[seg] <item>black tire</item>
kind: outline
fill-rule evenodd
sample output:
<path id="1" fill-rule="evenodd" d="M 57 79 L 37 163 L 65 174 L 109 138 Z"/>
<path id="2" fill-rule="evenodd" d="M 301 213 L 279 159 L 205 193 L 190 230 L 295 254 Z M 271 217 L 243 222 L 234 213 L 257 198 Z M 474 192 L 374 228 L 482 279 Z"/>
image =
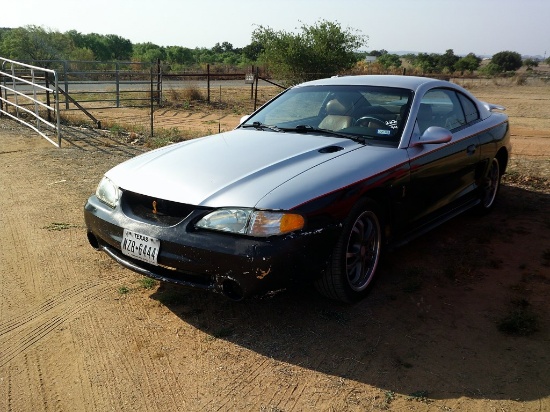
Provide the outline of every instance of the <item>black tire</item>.
<path id="1" fill-rule="evenodd" d="M 380 258 L 382 246 L 382 231 L 383 225 L 381 212 L 377 203 L 369 199 L 365 199 L 354 207 L 345 222 L 341 233 L 335 246 L 327 269 L 315 282 L 316 289 L 322 294 L 328 298 L 349 303 L 362 299 L 369 291 L 373 281 Z"/>
<path id="2" fill-rule="evenodd" d="M 482 183 L 480 199 L 480 203 L 477 210 L 482 213 L 486 213 L 493 209 L 500 188 L 500 184 L 502 175 L 499 161 L 496 157 L 492 159 L 485 177 Z"/>

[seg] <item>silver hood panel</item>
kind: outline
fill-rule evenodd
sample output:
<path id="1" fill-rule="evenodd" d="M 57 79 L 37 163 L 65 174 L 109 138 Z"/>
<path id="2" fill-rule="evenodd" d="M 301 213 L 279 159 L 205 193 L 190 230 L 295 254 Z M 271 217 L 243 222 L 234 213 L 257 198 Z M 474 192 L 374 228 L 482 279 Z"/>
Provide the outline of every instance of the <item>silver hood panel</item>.
<path id="1" fill-rule="evenodd" d="M 142 155 L 124 162 L 106 173 L 109 178 L 122 189 L 177 202 L 212 207 L 234 206 L 253 207 L 270 192 L 290 180 L 312 168 L 336 158 L 347 158 L 346 154 L 365 147 L 351 140 L 310 134 L 278 133 L 269 131 L 238 130 L 206 137 L 168 146 Z M 338 146 L 343 149 L 332 153 L 322 153 L 318 151 L 328 146 Z M 284 208 L 273 203 L 270 207 Z"/>

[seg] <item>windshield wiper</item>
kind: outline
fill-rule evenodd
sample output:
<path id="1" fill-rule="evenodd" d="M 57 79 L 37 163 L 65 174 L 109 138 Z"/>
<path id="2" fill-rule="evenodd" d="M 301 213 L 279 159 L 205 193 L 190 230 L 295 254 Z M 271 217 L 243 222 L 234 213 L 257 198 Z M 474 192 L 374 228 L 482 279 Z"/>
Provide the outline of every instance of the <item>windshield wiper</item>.
<path id="1" fill-rule="evenodd" d="M 284 130 L 274 125 L 267 125 L 257 121 L 250 124 L 245 124 L 240 127 L 245 128 L 250 128 L 252 127 L 258 130 L 264 130 L 266 129 L 271 130 L 277 132 L 283 132 Z"/>
<path id="2" fill-rule="evenodd" d="M 286 131 L 290 131 L 306 133 L 311 132 L 332 136 L 337 137 L 349 139 L 355 141 L 359 143 L 366 144 L 366 140 L 363 137 L 355 135 L 339 132 L 328 129 L 324 129 L 315 127 L 308 125 L 299 125 L 293 128 L 283 128 L 280 130 Z"/>

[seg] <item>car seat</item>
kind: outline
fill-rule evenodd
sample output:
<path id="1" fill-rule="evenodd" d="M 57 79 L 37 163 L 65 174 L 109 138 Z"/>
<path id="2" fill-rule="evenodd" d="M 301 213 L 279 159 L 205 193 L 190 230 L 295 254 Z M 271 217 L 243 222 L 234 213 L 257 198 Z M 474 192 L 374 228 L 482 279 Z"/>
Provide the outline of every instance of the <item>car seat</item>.
<path id="1" fill-rule="evenodd" d="M 347 102 L 336 99 L 331 99 L 326 105 L 326 110 L 327 116 L 319 123 L 319 128 L 331 130 L 340 130 L 352 126 L 353 122 L 353 118 L 349 114 L 351 111 L 351 104 L 347 104 Z"/>

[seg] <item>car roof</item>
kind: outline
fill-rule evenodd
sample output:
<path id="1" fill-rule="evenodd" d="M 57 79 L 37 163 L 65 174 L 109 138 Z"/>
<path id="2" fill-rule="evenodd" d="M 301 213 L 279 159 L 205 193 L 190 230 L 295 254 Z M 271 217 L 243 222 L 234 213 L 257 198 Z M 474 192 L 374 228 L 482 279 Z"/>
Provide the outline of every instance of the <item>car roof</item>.
<path id="1" fill-rule="evenodd" d="M 440 86 L 449 87 L 452 83 L 445 81 L 431 78 L 414 76 L 390 75 L 359 75 L 357 76 L 337 76 L 308 82 L 295 86 L 296 87 L 324 85 L 364 85 L 384 87 L 395 87 L 408 89 L 416 91 L 420 88 Z"/>

